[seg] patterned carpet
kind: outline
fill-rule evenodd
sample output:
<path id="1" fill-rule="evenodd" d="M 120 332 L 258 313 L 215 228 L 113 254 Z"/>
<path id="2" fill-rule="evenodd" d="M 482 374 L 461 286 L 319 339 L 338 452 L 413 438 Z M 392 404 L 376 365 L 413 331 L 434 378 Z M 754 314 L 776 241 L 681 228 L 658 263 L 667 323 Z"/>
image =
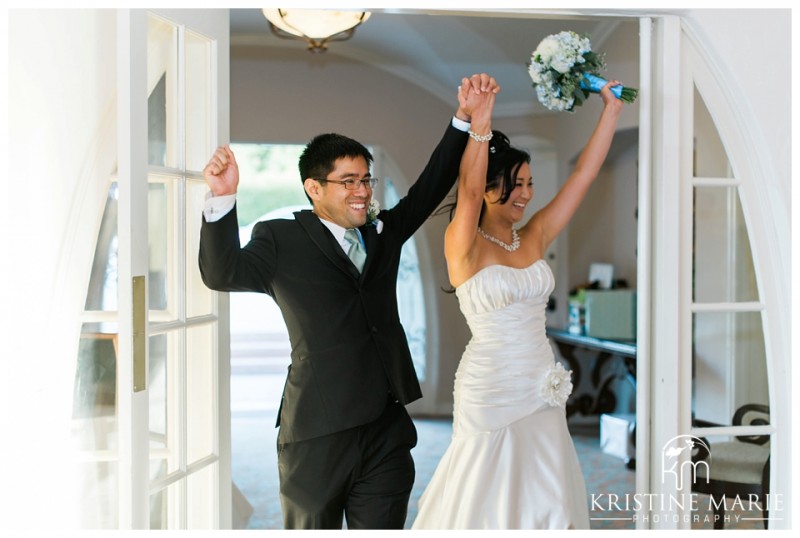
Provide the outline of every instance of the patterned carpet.
<path id="1" fill-rule="evenodd" d="M 252 529 L 282 529 L 282 521 L 279 501 L 275 441 L 277 431 L 274 427 L 276 410 L 272 404 L 245 396 L 249 394 L 280 394 L 283 378 L 276 376 L 234 376 L 239 401 L 232 402 L 232 474 L 234 483 L 242 495 L 234 505 L 234 527 Z M 622 499 L 634 492 L 635 471 L 628 469 L 622 459 L 606 454 L 600 450 L 599 429 L 595 424 L 571 426 L 573 439 L 585 478 L 587 494 L 613 494 Z M 419 419 L 415 420 L 418 431 L 419 443 L 412 452 L 416 465 L 417 477 L 411 496 L 406 527 L 410 527 L 416 515 L 417 502 L 449 442 L 451 434 L 451 423 L 449 419 Z M 633 511 L 626 511 L 623 502 L 618 502 L 619 510 L 602 509 L 590 511 L 591 529 L 634 529 Z M 761 515 L 755 511 L 729 512 L 725 529 L 762 529 L 764 524 L 754 519 Z M 713 520 L 710 512 L 701 508 L 709 504 L 701 496 L 698 510 L 692 512 L 692 529 L 711 529 Z"/>

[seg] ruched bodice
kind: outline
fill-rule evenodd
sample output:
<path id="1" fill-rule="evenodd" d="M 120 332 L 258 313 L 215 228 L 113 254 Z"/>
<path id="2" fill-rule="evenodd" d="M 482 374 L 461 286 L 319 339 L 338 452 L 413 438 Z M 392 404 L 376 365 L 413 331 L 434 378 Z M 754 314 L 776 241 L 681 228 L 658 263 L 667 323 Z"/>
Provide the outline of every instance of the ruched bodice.
<path id="1" fill-rule="evenodd" d="M 528 344 L 537 347 L 546 341 L 545 328 L 545 312 L 548 299 L 554 288 L 554 279 L 549 266 L 542 258 L 523 269 L 500 265 L 490 265 L 480 270 L 456 289 L 460 307 L 466 319 L 472 334 L 471 346 L 511 344 L 518 346 Z"/>
<path id="2" fill-rule="evenodd" d="M 541 259 L 525 268 L 515 268 L 501 265 L 493 265 L 483 268 L 456 289 L 461 309 L 471 330 L 472 336 L 463 355 L 456 374 L 454 397 L 455 403 L 455 430 L 460 433 L 488 431 L 500 428 L 547 405 L 541 395 L 548 371 L 554 367 L 554 356 L 545 332 L 545 313 L 547 301 L 554 287 L 554 278 L 546 262 Z"/>
<path id="3" fill-rule="evenodd" d="M 548 299 L 554 288 L 554 278 L 549 266 L 542 258 L 525 268 L 518 268 L 502 265 L 490 265 L 480 270 L 459 286 L 456 291 L 461 309 L 469 321 L 471 315 L 478 315 L 512 306 L 516 303 L 541 306 L 542 316 Z"/>
<path id="4" fill-rule="evenodd" d="M 564 405 L 571 388 L 568 372 L 556 361 L 545 331 L 546 304 L 554 288 L 553 274 L 547 263 L 542 258 L 524 269 L 490 264 L 456 288 L 456 295 L 472 334 L 457 369 L 454 386 L 453 439 L 420 500 L 420 509 L 413 529 L 541 529 L 588 528 L 588 514 L 584 481 L 567 427 Z"/>

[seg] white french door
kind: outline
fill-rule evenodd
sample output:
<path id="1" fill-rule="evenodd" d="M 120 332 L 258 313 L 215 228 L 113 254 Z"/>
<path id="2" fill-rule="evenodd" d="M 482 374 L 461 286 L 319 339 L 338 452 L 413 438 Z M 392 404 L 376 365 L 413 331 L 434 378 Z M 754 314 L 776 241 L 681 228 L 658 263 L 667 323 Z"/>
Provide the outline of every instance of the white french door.
<path id="1" fill-rule="evenodd" d="M 689 451 L 680 448 L 710 439 L 713 466 L 713 443 L 744 436 L 768 436 L 771 450 L 770 528 L 787 528 L 791 514 L 775 500 L 789 498 L 788 473 L 773 471 L 788 469 L 789 423 L 784 407 L 774 403 L 789 401 L 775 369 L 782 363 L 781 351 L 769 329 L 775 326 L 776 305 L 765 256 L 758 258 L 759 249 L 765 252 L 764 222 L 752 209 L 753 187 L 764 185 L 747 155 L 752 152 L 736 120 L 738 111 L 724 91 L 723 79 L 677 17 L 655 17 L 652 32 L 653 102 L 649 109 L 650 123 L 642 122 L 645 136 L 652 139 L 652 161 L 642 158 L 642 168 L 652 170 L 649 198 L 651 229 L 639 237 L 652 243 L 638 253 L 652 264 L 652 269 L 639 272 L 652 280 L 647 306 L 640 305 L 639 360 L 640 391 L 637 402 L 637 493 L 651 495 L 637 512 L 636 528 L 673 529 L 709 528 L 711 523 L 697 518 L 698 508 L 711 507 L 710 499 L 698 496 L 691 484 L 699 478 Z M 770 424 L 741 425 L 734 422 L 736 410 L 753 404 L 769 408 Z M 728 498 L 727 505 L 742 510 L 749 510 L 739 499 Z M 763 524 L 760 508 L 746 518 Z"/>
<path id="2" fill-rule="evenodd" d="M 156 529 L 231 528 L 231 505 L 229 397 L 229 349 L 227 333 L 227 300 L 204 287 L 196 264 L 202 204 L 207 190 L 201 172 L 215 145 L 228 141 L 228 10 L 118 10 L 118 267 L 119 321 L 117 373 L 118 482 L 117 527 L 123 529 Z"/>

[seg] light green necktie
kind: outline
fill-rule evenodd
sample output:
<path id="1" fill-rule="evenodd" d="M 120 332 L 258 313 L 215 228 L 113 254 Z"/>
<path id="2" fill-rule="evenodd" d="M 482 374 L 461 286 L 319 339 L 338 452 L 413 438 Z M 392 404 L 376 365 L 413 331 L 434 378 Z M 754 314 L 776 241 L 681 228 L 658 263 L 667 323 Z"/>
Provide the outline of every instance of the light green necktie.
<path id="1" fill-rule="evenodd" d="M 348 251 L 348 256 L 360 272 L 362 271 L 367 255 L 359 239 L 356 229 L 347 229 L 345 233 L 345 239 L 352 244 L 351 245 Z"/>

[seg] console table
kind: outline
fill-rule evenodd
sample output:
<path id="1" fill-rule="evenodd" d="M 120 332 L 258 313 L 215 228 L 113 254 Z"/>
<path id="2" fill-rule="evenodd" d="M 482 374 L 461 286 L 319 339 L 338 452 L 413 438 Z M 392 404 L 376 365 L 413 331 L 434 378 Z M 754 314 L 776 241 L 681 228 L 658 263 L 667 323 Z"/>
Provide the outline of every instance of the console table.
<path id="1" fill-rule="evenodd" d="M 636 342 L 602 339 L 580 334 L 573 334 L 563 329 L 547 327 L 547 336 L 556 344 L 561 355 L 568 364 L 572 372 L 573 393 L 567 403 L 566 409 L 568 417 L 578 412 L 584 415 L 597 415 L 619 411 L 626 404 L 635 404 L 635 400 L 631 402 L 622 401 L 626 396 L 618 393 L 618 385 L 622 382 L 629 382 L 635 391 L 636 375 Z M 582 363 L 590 367 L 589 380 L 583 379 Z M 583 361 L 575 353 L 582 349 Z"/>

